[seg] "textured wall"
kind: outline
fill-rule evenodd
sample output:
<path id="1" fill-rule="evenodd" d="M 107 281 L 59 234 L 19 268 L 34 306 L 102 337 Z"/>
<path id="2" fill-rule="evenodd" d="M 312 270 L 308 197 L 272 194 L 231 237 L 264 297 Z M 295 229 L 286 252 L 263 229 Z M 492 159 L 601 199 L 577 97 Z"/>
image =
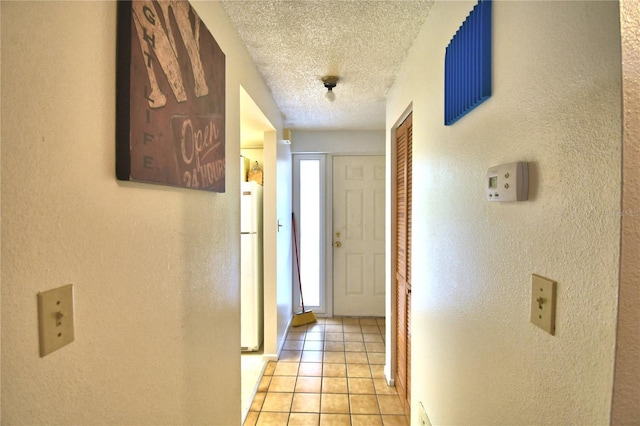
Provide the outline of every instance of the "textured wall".
<path id="1" fill-rule="evenodd" d="M 616 358 L 616 368 L 612 415 L 612 424 L 619 425 L 640 424 L 640 268 L 638 264 L 640 257 L 640 75 L 640 3 L 635 0 L 624 0 L 621 4 L 622 58 L 623 68 L 623 198 L 621 215 L 622 223 L 621 254 L 621 270 L 619 300 L 618 335 Z"/>
<path id="2" fill-rule="evenodd" d="M 291 221 L 292 191 L 293 186 L 292 179 L 292 165 L 290 145 L 279 139 L 277 143 L 278 148 L 275 153 L 276 157 L 272 162 L 278 165 L 275 178 L 276 184 L 272 186 L 271 200 L 276 200 L 276 216 L 270 221 L 272 238 L 277 242 L 277 258 L 270 263 L 275 263 L 275 275 L 278 281 L 275 296 L 277 309 L 275 313 L 276 319 L 275 327 L 276 333 L 276 348 L 271 348 L 265 343 L 265 355 L 279 353 L 282 349 L 285 337 L 292 318 L 293 306 L 293 291 L 292 287 L 293 259 L 293 241 Z M 275 135 L 271 134 L 272 143 L 276 143 Z M 289 189 L 284 192 L 284 188 Z"/>
<path id="3" fill-rule="evenodd" d="M 116 2 L 2 2 L 2 421 L 15 424 L 240 424 L 239 262 L 239 179 L 229 179 L 225 195 L 116 181 L 114 174 Z M 274 124 L 281 126 L 280 116 L 267 90 L 218 3 L 211 3 L 202 17 L 227 56 L 227 158 L 237 159 L 239 152 L 239 84 L 243 85 Z M 68 283 L 75 284 L 75 342 L 43 358 L 38 357 L 36 293 Z M 239 175 L 238 161 L 228 161 L 227 171 L 231 177 Z"/>
<path id="4" fill-rule="evenodd" d="M 390 128 L 413 101 L 414 165 L 412 367 L 412 414 L 415 421 L 420 400 L 434 424 L 608 424 L 610 415 L 615 343 L 620 231 L 621 141 L 621 67 L 618 4 L 614 2 L 494 2 L 493 27 L 493 97 L 451 127 L 443 126 L 443 63 L 445 47 L 475 2 L 436 2 L 389 96 L 386 127 Z M 490 166 L 513 161 L 528 161 L 531 167 L 530 201 L 518 203 L 488 203 L 484 194 L 485 173 Z M 558 281 L 556 336 L 551 336 L 529 323 L 532 272 Z"/>

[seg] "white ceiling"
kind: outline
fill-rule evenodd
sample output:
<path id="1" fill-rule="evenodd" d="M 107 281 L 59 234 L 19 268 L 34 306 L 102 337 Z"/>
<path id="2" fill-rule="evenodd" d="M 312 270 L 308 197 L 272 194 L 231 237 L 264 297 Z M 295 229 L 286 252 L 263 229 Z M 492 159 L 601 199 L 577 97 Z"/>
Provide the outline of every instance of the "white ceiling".
<path id="1" fill-rule="evenodd" d="M 284 1 L 262 0 L 246 1 L 224 0 L 223 5 L 264 79 L 285 119 L 286 128 L 311 130 L 341 130 L 385 129 L 385 98 L 402 64 L 428 13 L 433 0 L 375 1 L 349 0 L 300 0 Z M 320 78 L 326 75 L 337 75 L 340 79 L 335 89 L 336 99 L 332 104 L 324 96 L 326 91 Z"/>

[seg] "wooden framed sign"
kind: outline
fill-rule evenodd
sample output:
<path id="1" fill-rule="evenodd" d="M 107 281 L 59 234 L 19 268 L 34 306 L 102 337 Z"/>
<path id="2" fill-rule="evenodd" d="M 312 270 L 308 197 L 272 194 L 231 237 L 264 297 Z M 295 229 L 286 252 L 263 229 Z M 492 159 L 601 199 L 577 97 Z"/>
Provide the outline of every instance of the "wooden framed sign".
<path id="1" fill-rule="evenodd" d="M 225 56 L 215 40 L 188 1 L 168 1 L 134 0 L 118 2 L 116 137 L 116 174 L 118 179 L 219 192 L 225 192 Z"/>

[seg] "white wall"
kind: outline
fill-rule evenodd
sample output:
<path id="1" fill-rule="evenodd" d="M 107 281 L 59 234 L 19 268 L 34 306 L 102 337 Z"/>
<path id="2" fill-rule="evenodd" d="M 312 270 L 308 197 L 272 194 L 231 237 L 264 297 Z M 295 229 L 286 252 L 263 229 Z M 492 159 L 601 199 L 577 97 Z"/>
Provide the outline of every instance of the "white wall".
<path id="1" fill-rule="evenodd" d="M 271 221 L 271 228 L 277 243 L 277 259 L 276 263 L 277 289 L 276 293 L 277 315 L 276 329 L 277 333 L 277 353 L 279 354 L 284 344 L 284 338 L 293 315 L 292 272 L 292 266 L 293 253 L 291 217 L 292 199 L 292 166 L 290 146 L 281 139 L 277 139 L 276 159 L 277 171 L 275 178 L 278 193 L 273 195 L 276 200 L 276 219 Z M 273 354 L 272 348 L 267 347 L 265 342 L 265 355 Z M 282 191 L 282 188 L 287 188 L 287 191 Z"/>
<path id="2" fill-rule="evenodd" d="M 621 105 L 620 31 L 617 2 L 493 2 L 493 96 L 450 128 L 443 125 L 443 64 L 445 47 L 476 2 L 437 2 L 433 7 L 387 100 L 388 154 L 393 124 L 413 102 L 413 190 L 412 417 L 417 422 L 419 401 L 423 403 L 433 424 L 608 424 L 613 380 L 620 231 Z M 484 197 L 485 172 L 490 166 L 513 161 L 529 161 L 531 171 L 530 201 L 518 203 L 488 203 Z M 532 272 L 558 281 L 556 336 L 547 334 L 529 323 Z"/>
<path id="3" fill-rule="evenodd" d="M 292 153 L 327 153 L 360 154 L 382 154 L 385 150 L 385 132 L 381 130 L 320 131 L 293 130 L 291 148 Z"/>
<path id="4" fill-rule="evenodd" d="M 265 132 L 264 139 L 264 161 L 265 165 L 264 188 L 265 209 L 264 220 L 264 241 L 273 241 L 274 245 L 270 248 L 265 246 L 264 255 L 264 271 L 265 275 L 264 292 L 265 316 L 264 356 L 265 360 L 277 360 L 283 345 L 289 323 L 293 317 L 292 296 L 292 255 L 291 248 L 292 242 L 290 220 L 291 216 L 291 157 L 288 144 L 277 138 L 276 132 Z M 266 207 L 267 199 L 272 205 Z"/>
<path id="5" fill-rule="evenodd" d="M 116 181 L 114 174 L 116 2 L 2 2 L 2 421 L 13 424 L 240 424 L 239 202 L 239 87 L 241 83 L 275 126 L 281 128 L 281 115 L 218 2 L 195 3 L 196 9 L 226 55 L 226 147 L 228 180 L 225 194 L 219 194 Z M 75 284 L 75 342 L 43 358 L 38 357 L 36 293 L 68 283 Z"/>

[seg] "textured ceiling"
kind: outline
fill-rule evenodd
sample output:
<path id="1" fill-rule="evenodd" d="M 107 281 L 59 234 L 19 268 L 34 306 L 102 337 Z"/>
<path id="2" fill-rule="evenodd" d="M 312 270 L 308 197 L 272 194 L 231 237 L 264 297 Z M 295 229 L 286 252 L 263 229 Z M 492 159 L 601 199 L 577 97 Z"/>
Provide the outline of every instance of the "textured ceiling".
<path id="1" fill-rule="evenodd" d="M 292 1 L 233 1 L 222 1 L 225 9 L 261 73 L 285 119 L 285 126 L 295 129 L 383 129 L 385 125 L 385 97 L 428 13 L 432 0 L 380 1 L 337 1 L 333 0 L 319 1 L 296 0 Z M 337 99 L 331 104 L 324 96 L 326 91 L 320 79 L 326 75 L 337 75 L 340 79 L 334 91 Z"/>

